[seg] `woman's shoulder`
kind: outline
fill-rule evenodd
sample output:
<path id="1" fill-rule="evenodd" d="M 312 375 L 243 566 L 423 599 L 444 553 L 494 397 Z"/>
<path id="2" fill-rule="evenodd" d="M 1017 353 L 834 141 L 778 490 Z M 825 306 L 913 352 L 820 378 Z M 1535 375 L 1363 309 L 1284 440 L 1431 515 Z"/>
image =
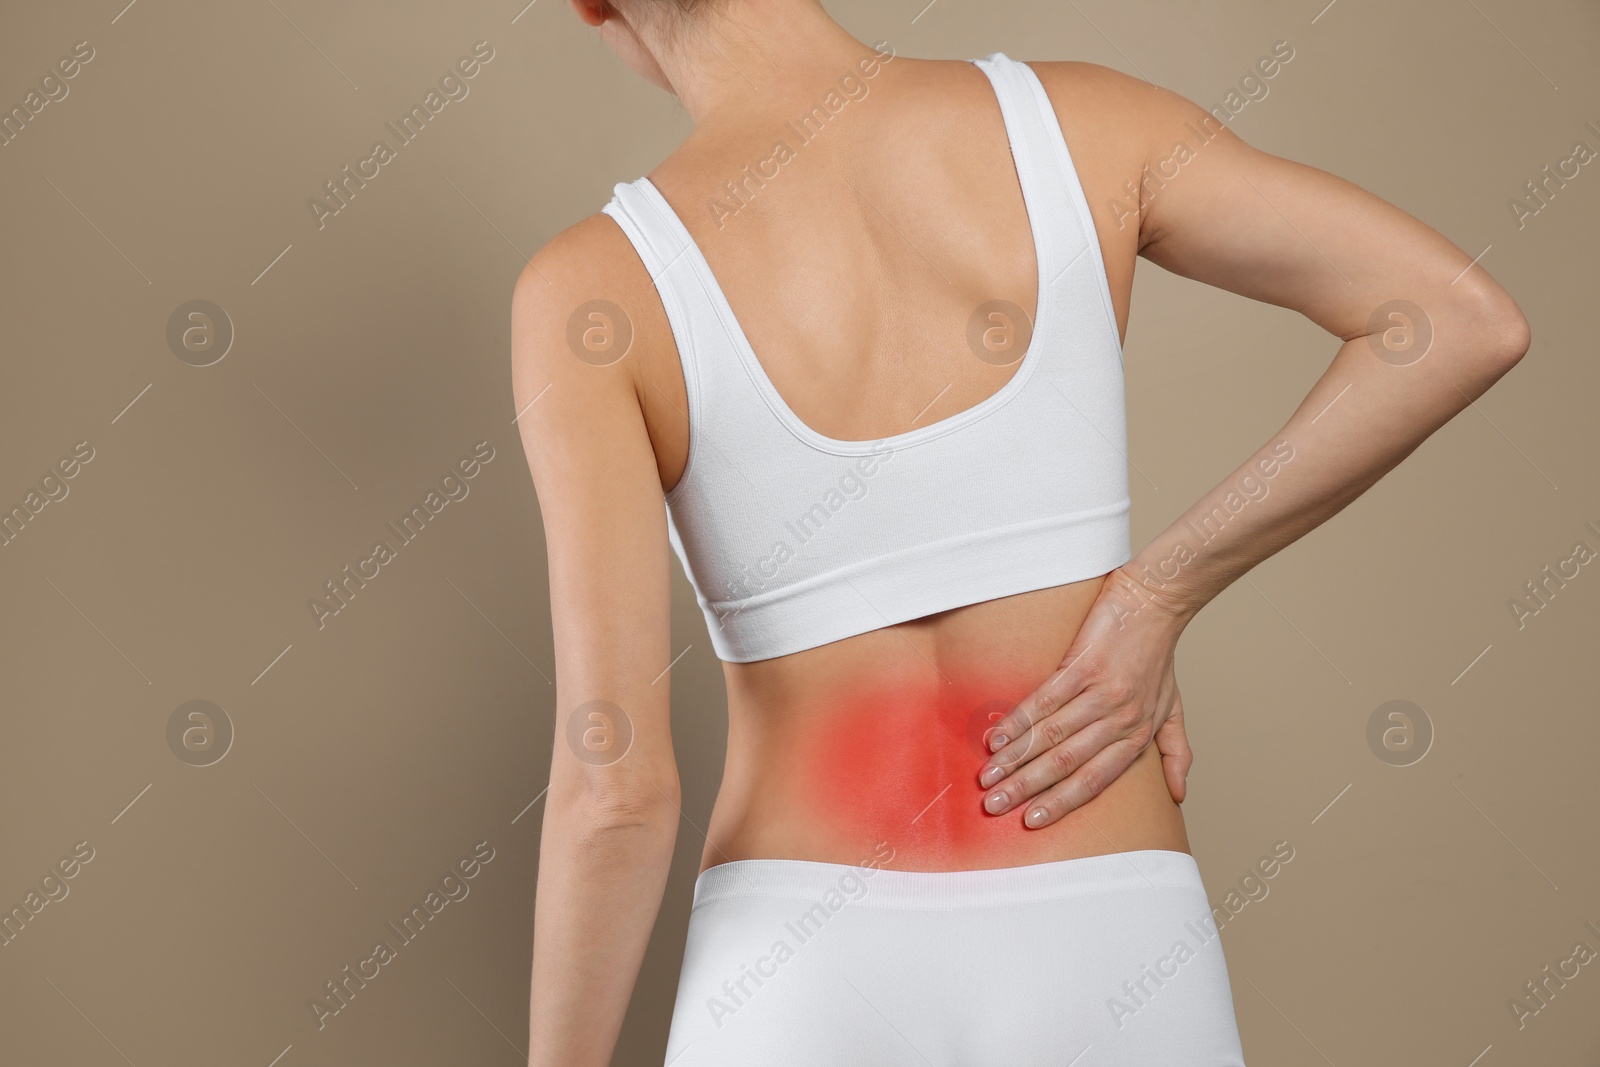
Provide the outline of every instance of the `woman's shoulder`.
<path id="1" fill-rule="evenodd" d="M 513 303 L 563 304 L 576 295 L 594 298 L 622 296 L 636 279 L 630 267 L 637 267 L 648 285 L 649 278 L 624 232 L 611 217 L 602 212 L 597 212 L 571 224 L 548 239 L 525 263 L 514 284 Z"/>
<path id="2" fill-rule="evenodd" d="M 532 342 L 514 345 L 513 358 L 543 362 L 570 361 L 592 367 L 619 366 L 625 373 L 638 363 L 622 357 L 653 345 L 668 327 L 650 275 L 625 233 L 609 215 L 596 212 L 557 232 L 527 260 L 516 280 L 512 297 L 513 331 Z"/>
<path id="3" fill-rule="evenodd" d="M 1171 113 L 1186 103 L 1176 93 L 1136 76 L 1092 62 L 1067 60 L 1027 61 L 1049 98 L 1066 138 L 1092 141 L 1106 151 L 1115 151 L 1118 146 L 1136 150 L 1147 144 L 1156 129 L 1170 125 Z"/>

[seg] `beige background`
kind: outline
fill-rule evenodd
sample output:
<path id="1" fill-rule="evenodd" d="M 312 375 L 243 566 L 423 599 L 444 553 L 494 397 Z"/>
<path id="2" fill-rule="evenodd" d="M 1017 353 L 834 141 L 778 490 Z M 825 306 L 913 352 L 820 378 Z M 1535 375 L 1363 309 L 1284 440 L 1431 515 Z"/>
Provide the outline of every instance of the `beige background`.
<path id="1" fill-rule="evenodd" d="M 9 911 L 81 840 L 94 856 L 0 953 L 0 1060 L 9 1065 L 517 1064 L 523 1049 L 539 813 L 553 735 L 549 618 L 538 506 L 515 433 L 508 367 L 508 296 L 524 258 L 670 151 L 689 127 L 675 102 L 640 82 L 557 0 L 437 4 L 104 0 L 90 4 L 9 6 L 0 19 L 0 100 L 9 109 L 80 39 L 96 56 L 0 155 L 4 256 L 0 503 L 9 508 L 81 440 L 95 456 L 0 554 L 4 668 L 0 906 Z M 1593 805 L 1600 563 L 1587 566 L 1520 631 L 1506 603 L 1581 540 L 1599 549 L 1595 329 L 1600 163 L 1590 165 L 1520 230 L 1506 202 L 1581 140 L 1600 150 L 1600 12 L 1592 0 L 1283 3 L 1114 0 L 996 5 L 878 1 L 832 7 L 856 35 L 923 57 L 1082 58 L 1137 73 L 1212 107 L 1280 39 L 1296 56 L 1232 125 L 1252 144 L 1341 174 L 1421 217 L 1481 260 L 1522 301 L 1536 336 L 1530 357 L 1345 513 L 1234 585 L 1189 627 L 1178 665 L 1198 757 L 1186 809 L 1195 850 L 1215 902 L 1281 839 L 1296 856 L 1223 934 L 1251 1063 L 1591 1067 L 1600 1061 L 1600 962 L 1590 963 L 1519 1030 L 1506 1002 L 1582 941 L 1600 951 L 1600 878 Z M 1142 544 L 1279 427 L 1335 351 L 1306 321 L 1140 266 L 1127 349 L 1136 544 Z M 724 721 L 720 675 L 681 574 L 676 609 L 675 723 L 688 819 L 702 826 L 718 781 Z M 700 837 L 688 824 L 616 1063 L 660 1064 Z M 469 87 L 320 231 L 306 205 L 480 39 L 495 50 Z M 321 630 L 306 606 L 481 440 L 496 450 L 469 488 Z M 320 1031 L 309 1003 L 481 840 L 495 858 Z M 168 348 L 167 318 L 191 298 L 219 304 L 237 333 L 221 362 L 196 368 Z M 1368 748 L 1367 719 L 1392 698 L 1419 704 L 1436 734 L 1422 761 L 1396 768 Z M 175 708 L 199 698 L 221 706 L 235 734 L 220 761 L 189 766 L 166 737 Z"/>

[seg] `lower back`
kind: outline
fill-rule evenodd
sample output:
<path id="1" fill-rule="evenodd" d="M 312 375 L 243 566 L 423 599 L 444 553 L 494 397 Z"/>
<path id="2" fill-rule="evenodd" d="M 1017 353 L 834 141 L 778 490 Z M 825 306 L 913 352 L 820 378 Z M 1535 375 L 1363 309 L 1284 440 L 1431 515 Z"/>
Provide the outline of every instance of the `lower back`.
<path id="1" fill-rule="evenodd" d="M 1095 799 L 1043 829 L 1024 828 L 1025 802 L 996 817 L 985 813 L 977 775 L 985 763 L 987 729 L 1060 666 L 1102 580 L 1095 579 L 975 604 L 767 661 L 726 664 L 730 722 L 727 760 L 701 868 L 737 859 L 781 858 L 923 870 L 963 870 L 1014 866 L 1138 849 L 1189 851 L 1181 814 L 1165 786 L 1158 752 L 1151 746 Z"/>

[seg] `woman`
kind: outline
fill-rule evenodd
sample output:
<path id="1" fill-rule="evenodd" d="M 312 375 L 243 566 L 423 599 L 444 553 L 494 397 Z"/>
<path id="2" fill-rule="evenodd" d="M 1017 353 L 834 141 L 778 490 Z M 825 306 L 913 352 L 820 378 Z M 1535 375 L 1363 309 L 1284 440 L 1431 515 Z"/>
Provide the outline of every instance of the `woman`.
<path id="1" fill-rule="evenodd" d="M 1332 175 L 1251 149 L 1200 107 L 1148 83 L 1084 62 L 920 61 L 856 41 L 813 0 L 571 0 L 636 72 L 681 99 L 695 130 L 667 160 L 540 250 L 518 280 L 513 308 L 515 402 L 547 534 L 555 638 L 558 730 L 541 840 L 532 985 L 530 1065 L 608 1064 L 662 893 L 681 812 L 668 720 L 670 545 L 693 580 L 728 687 L 728 756 L 705 844 L 667 1056 L 676 1065 L 1241 1064 L 1226 967 L 1178 808 L 1190 762 L 1172 656 L 1186 622 L 1233 579 L 1340 510 L 1509 369 L 1530 345 L 1520 309 L 1471 257 L 1416 219 Z M 1176 273 L 1298 311 L 1342 340 L 1329 369 L 1279 432 L 1139 553 L 1129 544 L 1121 350 L 1136 255 Z"/>

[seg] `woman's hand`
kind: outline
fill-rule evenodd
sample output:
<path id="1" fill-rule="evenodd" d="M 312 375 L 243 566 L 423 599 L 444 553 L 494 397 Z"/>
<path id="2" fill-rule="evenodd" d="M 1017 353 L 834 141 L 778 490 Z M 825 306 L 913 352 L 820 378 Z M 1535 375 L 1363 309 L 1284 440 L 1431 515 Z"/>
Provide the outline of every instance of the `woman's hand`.
<path id="1" fill-rule="evenodd" d="M 992 815 L 1010 811 L 1027 802 L 1026 827 L 1044 827 L 1091 800 L 1130 765 L 1153 739 L 1157 745 L 1170 794 L 1181 804 L 1192 756 L 1184 731 L 1182 705 L 1174 674 L 1174 645 L 1193 613 L 1157 601 L 1123 566 L 1109 574 L 1058 670 L 989 730 L 990 759 L 979 775 L 979 784 L 989 790 L 983 805 Z"/>

